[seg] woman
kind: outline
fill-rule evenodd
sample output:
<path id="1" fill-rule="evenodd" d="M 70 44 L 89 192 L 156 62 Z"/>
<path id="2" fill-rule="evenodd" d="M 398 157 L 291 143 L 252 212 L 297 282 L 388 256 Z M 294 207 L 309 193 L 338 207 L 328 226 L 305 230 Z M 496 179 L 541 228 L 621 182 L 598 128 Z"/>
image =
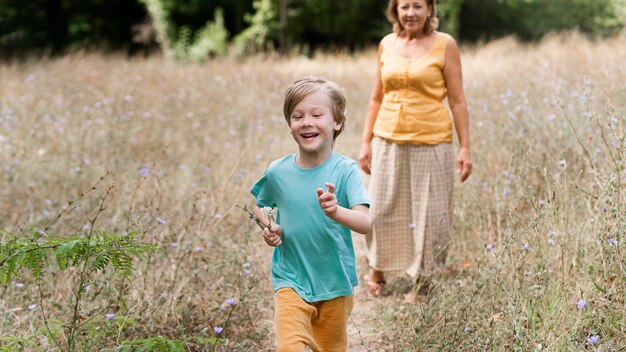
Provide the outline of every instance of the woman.
<path id="1" fill-rule="evenodd" d="M 358 164 L 366 174 L 371 174 L 369 189 L 372 205 L 373 231 L 366 237 L 369 263 L 368 291 L 379 296 L 385 284 L 385 274 L 390 277 L 406 273 L 415 280 L 418 294 L 427 294 L 430 286 L 430 277 L 444 264 L 451 230 L 452 210 L 452 195 L 454 180 L 453 130 L 449 110 L 451 111 L 460 146 L 456 159 L 456 168 L 462 183 L 469 177 L 472 168 L 470 146 L 468 113 L 463 88 L 460 55 L 456 41 L 449 35 L 437 31 L 436 0 L 389 0 L 387 15 L 393 26 L 393 32 L 382 39 L 378 51 L 377 75 L 366 118 Z M 449 111 L 444 102 L 447 97 Z"/>

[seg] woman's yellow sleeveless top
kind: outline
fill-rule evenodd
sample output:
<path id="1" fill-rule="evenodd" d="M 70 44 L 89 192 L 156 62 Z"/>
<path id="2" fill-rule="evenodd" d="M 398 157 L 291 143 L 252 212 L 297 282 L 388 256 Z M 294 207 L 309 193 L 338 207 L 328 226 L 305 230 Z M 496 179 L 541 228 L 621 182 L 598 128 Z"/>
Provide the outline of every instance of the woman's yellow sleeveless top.
<path id="1" fill-rule="evenodd" d="M 436 32 L 435 42 L 427 53 L 417 58 L 407 58 L 396 53 L 395 46 L 396 34 L 392 33 L 383 38 L 381 58 L 382 65 L 381 75 L 384 97 L 373 128 L 373 135 L 400 144 L 435 144 L 452 141 L 452 123 L 449 110 L 444 103 L 447 93 L 443 72 L 446 46 L 451 37 L 446 33 Z"/>

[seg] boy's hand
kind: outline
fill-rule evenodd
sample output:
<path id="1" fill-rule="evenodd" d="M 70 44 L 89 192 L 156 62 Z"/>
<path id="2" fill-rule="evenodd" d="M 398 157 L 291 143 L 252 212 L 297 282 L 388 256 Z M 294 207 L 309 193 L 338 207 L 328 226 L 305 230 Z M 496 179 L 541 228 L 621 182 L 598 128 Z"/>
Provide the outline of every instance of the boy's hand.
<path id="1" fill-rule="evenodd" d="M 270 246 L 275 247 L 279 246 L 282 242 L 282 227 L 277 224 L 273 224 L 268 227 L 263 228 L 263 237 L 266 243 Z"/>
<path id="2" fill-rule="evenodd" d="M 328 191 L 324 192 L 322 188 L 317 188 L 318 199 L 320 206 L 326 215 L 332 218 L 335 214 L 338 208 L 338 205 L 336 196 L 334 193 L 335 187 L 332 183 L 326 181 L 325 186 L 328 187 Z"/>

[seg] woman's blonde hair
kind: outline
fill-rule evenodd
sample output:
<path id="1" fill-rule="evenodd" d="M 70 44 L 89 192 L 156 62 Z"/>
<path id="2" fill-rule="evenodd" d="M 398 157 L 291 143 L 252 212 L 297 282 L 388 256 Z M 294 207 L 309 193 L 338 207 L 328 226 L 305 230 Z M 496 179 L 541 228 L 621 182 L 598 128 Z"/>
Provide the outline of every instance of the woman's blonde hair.
<path id="1" fill-rule="evenodd" d="M 345 111 L 346 105 L 346 99 L 340 87 L 334 82 L 321 77 L 309 76 L 297 80 L 286 90 L 283 111 L 285 119 L 290 126 L 291 124 L 291 115 L 296 106 L 307 96 L 312 93 L 319 91 L 326 93 L 331 102 L 331 111 L 335 122 L 342 125 L 339 130 L 334 131 L 333 140 L 343 131 L 346 119 Z"/>
<path id="2" fill-rule="evenodd" d="M 387 12 L 387 16 L 388 20 L 392 23 L 394 33 L 399 34 L 404 30 L 400 22 L 397 10 L 399 0 L 390 0 L 388 5 Z M 432 12 L 430 18 L 426 22 L 423 29 L 425 34 L 429 34 L 438 28 L 439 21 L 437 15 L 436 4 L 436 0 L 426 0 L 427 5 L 431 8 Z"/>

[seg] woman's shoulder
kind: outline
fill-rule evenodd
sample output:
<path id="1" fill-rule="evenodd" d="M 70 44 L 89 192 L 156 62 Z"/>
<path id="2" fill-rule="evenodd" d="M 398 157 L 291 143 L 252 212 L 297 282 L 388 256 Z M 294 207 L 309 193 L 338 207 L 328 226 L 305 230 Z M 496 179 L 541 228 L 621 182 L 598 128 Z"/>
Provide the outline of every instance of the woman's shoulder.
<path id="1" fill-rule="evenodd" d="M 439 40 L 443 43 L 446 44 L 452 40 L 453 42 L 454 40 L 453 36 L 447 33 L 438 31 L 433 32 L 436 36 L 437 40 Z"/>
<path id="2" fill-rule="evenodd" d="M 392 32 L 383 37 L 380 42 L 381 45 L 384 45 L 389 42 L 393 42 L 396 39 L 397 35 L 396 33 Z"/>

